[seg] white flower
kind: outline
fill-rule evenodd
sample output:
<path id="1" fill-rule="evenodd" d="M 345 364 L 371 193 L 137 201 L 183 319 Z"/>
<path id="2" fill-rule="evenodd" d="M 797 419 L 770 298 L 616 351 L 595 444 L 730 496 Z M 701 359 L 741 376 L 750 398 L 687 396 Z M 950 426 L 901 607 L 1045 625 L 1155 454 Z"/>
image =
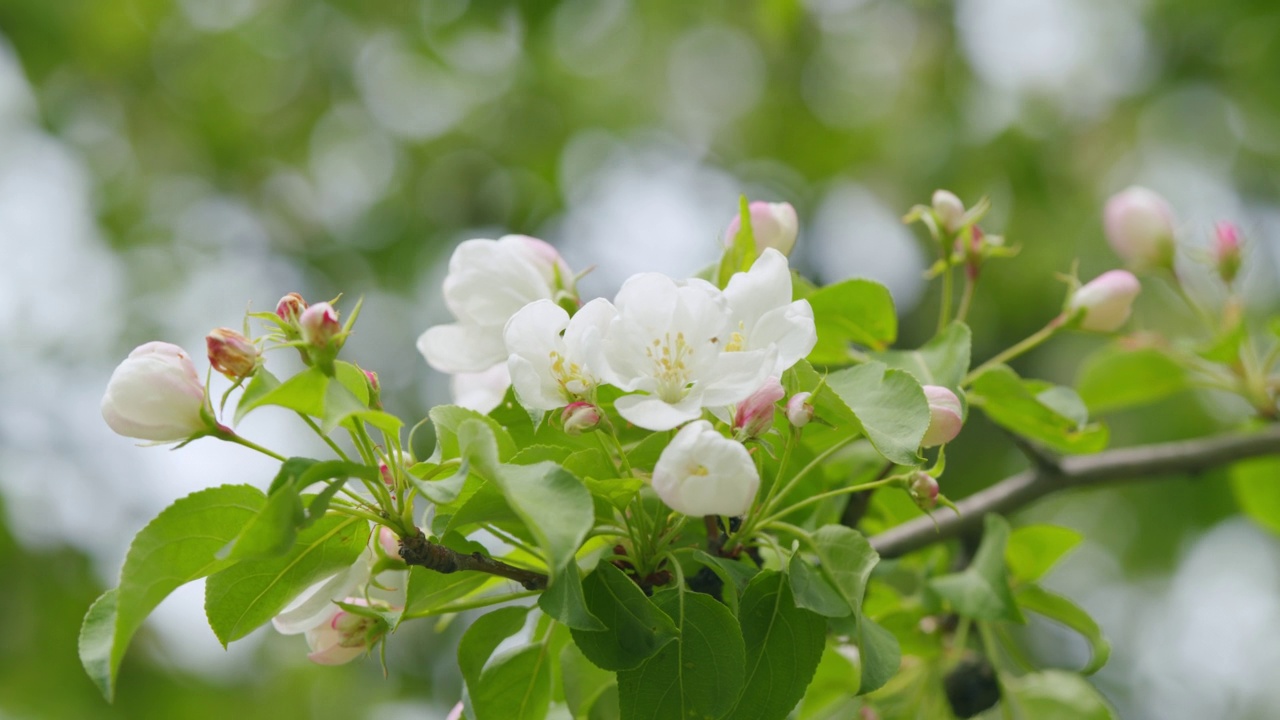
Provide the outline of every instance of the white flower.
<path id="1" fill-rule="evenodd" d="M 725 352 L 725 345 L 731 341 L 733 315 L 723 294 L 710 284 L 697 279 L 679 283 L 658 273 L 641 273 L 626 280 L 615 299 L 616 315 L 610 322 L 602 345 L 609 383 L 629 392 L 642 393 L 620 397 L 614 404 L 620 415 L 631 423 L 650 430 L 667 430 L 699 417 L 704 407 L 721 407 L 741 402 L 759 387 L 775 365 L 776 349 L 770 348 Z"/>
<path id="2" fill-rule="evenodd" d="M 104 420 L 113 431 L 123 436 L 158 442 L 172 442 L 186 439 L 209 427 L 202 414 L 205 402 L 205 390 L 189 355 L 181 347 L 163 342 L 151 342 L 138 347 L 113 372 L 102 401 L 101 410 Z"/>
<path id="3" fill-rule="evenodd" d="M 690 516 L 720 515 L 741 516 L 749 510 L 759 486 L 759 475 L 750 455 L 741 443 L 726 438 L 714 429 L 708 421 L 698 420 L 683 427 L 663 451 L 654 469 L 652 485 L 659 497 L 672 509 Z"/>
<path id="4" fill-rule="evenodd" d="M 483 371 L 474 373 L 458 373 L 451 376 L 451 388 L 454 404 L 485 414 L 489 413 L 502 402 L 511 383 L 511 379 L 506 362 L 502 362 Z"/>
<path id="5" fill-rule="evenodd" d="M 417 347 L 432 367 L 446 373 L 481 372 L 505 361 L 508 355 L 503 342 L 503 329 L 509 319 L 526 304 L 539 299 L 553 299 L 557 291 L 572 289 L 573 275 L 554 248 L 540 240 L 525 236 L 508 235 L 498 240 L 475 239 L 464 242 L 453 252 L 443 288 L 446 303 L 457 322 L 430 328 L 418 339 Z"/>
<path id="6" fill-rule="evenodd" d="M 768 374 L 779 376 L 811 352 L 817 341 L 816 328 L 812 309 L 807 300 L 792 301 L 792 280 L 786 257 L 774 249 L 766 249 L 747 272 L 734 274 L 723 292 L 732 311 L 733 329 L 725 350 L 757 350 L 776 347 L 776 359 Z"/>
<path id="7" fill-rule="evenodd" d="M 311 651 L 307 657 L 314 662 L 324 665 L 339 665 L 347 663 L 370 650 L 386 633 L 389 628 L 385 620 L 353 612 L 334 604 L 318 624 L 305 630 L 305 638 Z M 342 600 L 349 605 L 370 606 L 364 598 L 350 597 Z"/>
<path id="8" fill-rule="evenodd" d="M 289 635 L 303 633 L 322 624 L 333 615 L 335 600 L 342 600 L 355 594 L 358 589 L 368 585 L 372 577 L 372 569 L 378 558 L 371 545 L 361 555 L 355 563 L 305 591 L 284 610 L 273 618 L 272 623 L 279 633 Z"/>
<path id="9" fill-rule="evenodd" d="M 510 353 L 508 364 L 511 380 L 521 404 L 528 409 L 545 411 L 561 408 L 576 400 L 586 398 L 600 381 L 603 364 L 600 347 L 604 333 L 617 312 L 607 300 L 597 299 L 586 304 L 571 318 L 565 310 L 549 300 L 541 300 L 528 304 L 513 316 L 506 326 L 504 336 L 507 349 Z"/>

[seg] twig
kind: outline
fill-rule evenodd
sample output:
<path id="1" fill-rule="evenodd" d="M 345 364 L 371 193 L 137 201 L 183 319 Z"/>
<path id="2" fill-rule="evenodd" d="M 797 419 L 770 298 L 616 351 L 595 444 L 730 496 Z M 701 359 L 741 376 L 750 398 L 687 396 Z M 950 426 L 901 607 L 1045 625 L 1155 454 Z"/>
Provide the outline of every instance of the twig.
<path id="1" fill-rule="evenodd" d="M 985 515 L 992 512 L 1005 513 L 1018 509 L 1048 494 L 1064 489 L 1115 484 L 1163 477 L 1193 474 L 1248 458 L 1280 453 L 1280 426 L 1271 426 L 1261 432 L 1156 444 L 1115 450 L 1092 455 L 1061 458 L 1056 464 L 1056 471 L 1037 466 L 1009 477 L 956 503 L 960 515 L 940 513 L 933 518 L 920 517 L 871 537 L 870 542 L 883 558 L 897 557 L 934 543 L 950 539 L 979 528 Z"/>
<path id="2" fill-rule="evenodd" d="M 515 567 L 477 552 L 469 554 L 460 553 L 445 546 L 429 541 L 420 530 L 416 536 L 402 538 L 400 545 L 400 556 L 407 564 L 421 566 L 445 574 L 461 571 L 476 571 L 503 577 L 518 582 L 527 590 L 538 590 L 547 588 L 548 577 L 544 574 Z"/>

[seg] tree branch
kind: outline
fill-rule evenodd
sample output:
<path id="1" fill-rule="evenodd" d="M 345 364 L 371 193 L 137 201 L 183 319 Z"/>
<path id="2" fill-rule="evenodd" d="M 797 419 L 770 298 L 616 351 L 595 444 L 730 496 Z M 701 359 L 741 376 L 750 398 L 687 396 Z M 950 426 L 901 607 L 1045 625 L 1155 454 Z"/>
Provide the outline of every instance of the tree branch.
<path id="1" fill-rule="evenodd" d="M 937 512 L 934 518 L 920 517 L 873 536 L 869 541 L 882 557 L 893 558 L 937 542 L 941 542 L 978 529 L 987 513 L 1005 513 L 1021 508 L 1046 495 L 1063 489 L 1115 484 L 1173 475 L 1193 474 L 1248 458 L 1280 453 L 1280 426 L 1273 425 L 1258 433 L 1239 434 L 1118 449 L 1093 455 L 1066 457 L 1054 464 L 1038 463 L 1029 469 L 1009 477 L 956 503 L 960 516 L 944 510 Z"/>
<path id="2" fill-rule="evenodd" d="M 429 541 L 420 530 L 415 536 L 403 538 L 400 543 L 400 556 L 407 564 L 421 566 L 445 574 L 461 571 L 477 571 L 502 577 L 519 582 L 526 590 L 541 590 L 547 587 L 548 578 L 544 574 L 515 567 L 477 552 L 470 554 L 460 553 L 445 546 Z"/>

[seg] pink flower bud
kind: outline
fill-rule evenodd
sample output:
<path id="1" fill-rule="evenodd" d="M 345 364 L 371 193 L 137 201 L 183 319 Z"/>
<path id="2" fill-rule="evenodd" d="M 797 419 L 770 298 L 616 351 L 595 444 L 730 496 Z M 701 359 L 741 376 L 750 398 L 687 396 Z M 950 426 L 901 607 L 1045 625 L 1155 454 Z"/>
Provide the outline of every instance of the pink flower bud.
<path id="1" fill-rule="evenodd" d="M 388 557 L 399 560 L 401 557 L 399 553 L 399 536 L 392 530 L 385 526 L 379 526 L 378 537 L 378 545 L 382 552 Z"/>
<path id="2" fill-rule="evenodd" d="M 1174 216 L 1172 210 L 1163 197 L 1151 190 L 1134 186 L 1114 195 L 1107 202 L 1104 212 L 1104 226 L 1108 241 L 1119 256 L 1130 266 L 1137 269 L 1172 266 L 1174 251 Z"/>
<path id="3" fill-rule="evenodd" d="M 733 426 L 739 438 L 754 438 L 768 431 L 773 425 L 776 403 L 786 395 L 777 377 L 768 377 L 762 386 L 738 405 L 734 411 Z"/>
<path id="4" fill-rule="evenodd" d="M 595 429 L 601 423 L 601 414 L 598 407 L 590 403 L 580 401 L 571 403 L 562 410 L 561 418 L 564 431 L 570 435 L 578 435 Z"/>
<path id="5" fill-rule="evenodd" d="M 341 326 L 338 320 L 338 314 L 328 302 L 322 302 L 307 307 L 299 317 L 298 321 L 303 341 L 317 348 L 327 347 L 334 336 L 341 332 Z"/>
<path id="6" fill-rule="evenodd" d="M 786 415 L 789 422 L 796 428 L 802 428 L 813 419 L 815 412 L 814 406 L 810 403 L 811 393 L 807 392 L 800 392 L 788 399 L 786 407 Z"/>
<path id="7" fill-rule="evenodd" d="M 573 291 L 574 279 L 573 272 L 556 249 L 547 242 L 533 237 L 522 235 L 513 235 L 508 237 L 513 238 L 522 248 L 524 256 L 546 279 L 553 288 L 569 291 Z"/>
<path id="8" fill-rule="evenodd" d="M 464 706 L 462 702 L 458 702 L 444 720 L 462 720 L 462 715 L 464 710 Z"/>
<path id="9" fill-rule="evenodd" d="M 369 407 L 376 409 L 382 409 L 382 404 L 380 398 L 380 383 L 379 378 L 376 372 L 367 370 L 362 370 L 366 379 L 366 384 L 369 394 Z"/>
<path id="10" fill-rule="evenodd" d="M 1134 274 L 1121 270 L 1112 270 L 1101 275 L 1077 290 L 1070 300 L 1069 309 L 1073 315 L 1082 311 L 1079 327 L 1085 330 L 1099 332 L 1113 332 L 1121 327 L 1130 316 L 1133 302 L 1142 287 Z"/>
<path id="11" fill-rule="evenodd" d="M 295 292 L 291 292 L 281 298 L 277 305 L 276 311 L 276 315 L 286 322 L 295 322 L 302 313 L 308 306 L 306 302 L 301 295 Z"/>
<path id="12" fill-rule="evenodd" d="M 908 490 L 915 502 L 923 509 L 930 509 L 936 505 L 939 492 L 939 485 L 936 479 L 922 471 L 916 471 L 908 482 Z"/>
<path id="13" fill-rule="evenodd" d="M 1229 284 L 1234 281 L 1238 273 L 1242 262 L 1241 251 L 1241 241 L 1238 226 L 1228 221 L 1217 222 L 1214 249 L 1214 257 L 1218 272 L 1223 281 Z"/>
<path id="14" fill-rule="evenodd" d="M 235 382 L 255 374 L 260 362 L 261 352 L 255 344 L 243 335 L 226 327 L 213 329 L 206 337 L 206 342 L 209 361 L 212 367 Z"/>
<path id="15" fill-rule="evenodd" d="M 962 225 L 966 211 L 964 205 L 956 195 L 947 190 L 939 189 L 932 194 L 932 208 L 937 219 L 948 233 L 956 233 Z"/>
<path id="16" fill-rule="evenodd" d="M 322 665 L 338 665 L 347 663 L 370 650 L 385 634 L 388 628 L 386 621 L 352 612 L 335 605 L 333 612 L 325 616 L 318 625 L 306 631 L 305 637 L 311 652 L 307 658 Z M 345 602 L 349 605 L 367 606 L 368 602 L 361 598 L 348 598 Z"/>
<path id="17" fill-rule="evenodd" d="M 788 203 L 771 203 L 758 201 L 750 203 L 748 208 L 757 251 L 762 252 L 768 248 L 773 248 L 787 256 L 793 248 L 798 234 L 798 218 L 794 207 Z M 731 247 L 741 227 L 741 218 L 736 214 L 726 229 L 724 235 L 724 243 L 726 247 Z"/>
<path id="18" fill-rule="evenodd" d="M 123 436 L 158 442 L 171 442 L 183 440 L 209 427 L 204 415 L 205 389 L 189 355 L 181 347 L 163 342 L 151 342 L 137 348 L 113 371 L 101 404 L 102 417 L 113 431 Z"/>
<path id="19" fill-rule="evenodd" d="M 922 441 L 922 447 L 932 447 L 948 443 L 959 434 L 963 425 L 963 412 L 960 400 L 952 391 L 945 387 L 932 385 L 926 385 L 922 387 L 929 405 L 930 415 L 930 422 Z"/>

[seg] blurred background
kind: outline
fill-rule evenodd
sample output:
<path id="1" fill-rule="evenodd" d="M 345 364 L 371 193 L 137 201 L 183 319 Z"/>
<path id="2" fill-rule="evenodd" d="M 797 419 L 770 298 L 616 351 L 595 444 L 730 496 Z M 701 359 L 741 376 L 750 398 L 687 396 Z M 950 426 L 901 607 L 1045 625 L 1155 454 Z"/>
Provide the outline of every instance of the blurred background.
<path id="1" fill-rule="evenodd" d="M 821 283 L 865 275 L 889 285 L 899 305 L 905 347 L 925 341 L 934 327 L 938 292 L 921 278 L 930 260 L 919 232 L 898 218 L 940 186 L 995 205 L 984 227 L 1022 246 L 1020 258 L 990 267 L 971 315 L 978 361 L 1037 329 L 1058 310 L 1065 288 L 1051 278 L 1078 258 L 1085 279 L 1118 264 L 1102 237 L 1101 206 L 1109 194 L 1137 182 L 1170 199 L 1191 255 L 1208 244 L 1214 220 L 1238 221 L 1248 241 L 1245 281 L 1252 313 L 1262 319 L 1276 307 L 1280 125 L 1280 8 L 1267 0 L 956 0 L 526 0 L 515 2 L 452 0 L 0 0 L 0 542 L 0 718 L 441 718 L 461 691 L 453 657 L 459 628 L 415 628 L 392 639 L 385 679 L 375 660 L 332 669 L 309 665 L 302 639 L 262 630 L 224 651 L 204 622 L 199 583 L 163 603 L 125 658 L 116 705 L 106 705 L 80 669 L 74 644 L 83 610 L 115 577 L 133 534 L 173 499 L 223 481 L 267 485 L 274 467 L 245 450 L 204 440 L 178 452 L 140 448 L 107 430 L 97 407 L 111 369 L 138 343 L 161 338 L 203 355 L 203 335 L 217 325 L 240 327 L 245 309 L 270 310 L 283 293 L 365 300 L 350 356 L 381 375 L 387 407 L 413 422 L 449 396 L 447 380 L 428 369 L 413 346 L 418 333 L 447 317 L 439 290 L 446 258 L 460 240 L 520 232 L 553 242 L 575 268 L 598 266 L 582 285 L 585 296 L 611 295 L 627 274 L 646 269 L 687 276 L 711 261 L 739 196 L 793 202 L 802 220 L 794 265 Z M 1094 680 L 1127 719 L 1273 718 L 1280 703 L 1280 541 L 1240 516 L 1224 473 L 1048 499 L 1014 519 L 1075 526 L 1089 539 L 1047 582 L 1092 611 L 1116 646 L 1112 661 Z M 1182 394 L 1157 406 L 1110 417 L 1115 446 L 1193 436 L 1236 424 L 1243 409 L 1212 395 Z M 961 497 L 1024 464 L 1000 433 L 976 420 L 949 453 L 946 493 Z M 1069 383 L 1098 338 L 1062 339 L 1019 362 L 1024 372 Z M 252 416 L 242 433 L 291 455 L 314 448 L 283 414 Z M 1045 663 L 1076 664 L 1086 650 L 1064 631 L 1033 623 L 1024 640 Z M 1167 290 L 1148 284 L 1138 322 L 1165 328 L 1182 321 Z"/>

